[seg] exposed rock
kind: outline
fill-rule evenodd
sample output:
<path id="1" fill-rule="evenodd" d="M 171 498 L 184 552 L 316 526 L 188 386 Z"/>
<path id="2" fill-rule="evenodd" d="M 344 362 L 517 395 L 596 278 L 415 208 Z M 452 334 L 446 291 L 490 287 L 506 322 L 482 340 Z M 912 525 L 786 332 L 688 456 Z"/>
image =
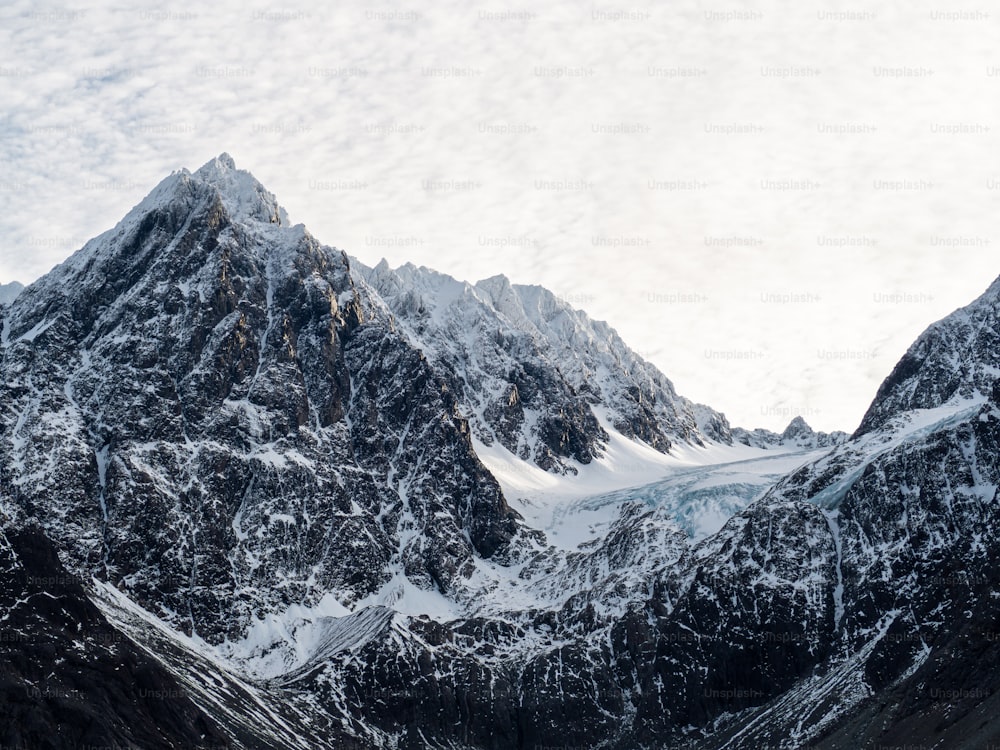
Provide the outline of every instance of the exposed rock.
<path id="1" fill-rule="evenodd" d="M 856 435 L 816 433 L 799 417 L 781 433 L 731 429 L 723 415 L 678 396 L 669 380 L 628 349 L 612 330 L 541 290 L 496 277 L 471 285 L 414 266 L 365 268 L 290 223 L 272 195 L 224 154 L 193 174 L 183 171 L 165 180 L 116 227 L 0 308 L 0 477 L 5 493 L 0 551 L 3 744 L 36 746 L 521 748 L 570 746 L 611 748 L 860 746 L 923 740 L 979 746 L 996 739 L 994 662 L 1000 483 L 999 281 L 979 301 L 928 329 L 888 377 Z M 551 474 L 572 474 L 603 456 L 615 436 L 657 449 L 737 442 L 772 450 L 831 449 L 785 477 L 714 533 L 694 542 L 664 505 L 625 492 L 599 538 L 561 550 L 514 512 L 475 451 L 501 448 Z M 417 600 L 431 616 L 393 611 L 399 596 Z M 25 694 L 43 679 L 62 694 Z"/>
<path id="2" fill-rule="evenodd" d="M 742 428 L 733 428 L 731 432 L 734 441 L 753 447 L 765 449 L 776 447 L 793 447 L 806 450 L 839 446 L 849 438 L 848 434 L 842 431 L 836 431 L 829 433 L 814 431 L 801 416 L 796 416 L 781 434 L 761 428 L 750 430 Z"/>
<path id="3" fill-rule="evenodd" d="M 0 746 L 13 748 L 120 747 L 162 747 L 227 748 L 233 746 L 216 721 L 200 710 L 169 671 L 107 622 L 89 598 L 81 582 L 61 565 L 50 542 L 39 528 L 27 525 L 0 529 L 0 734 Z"/>

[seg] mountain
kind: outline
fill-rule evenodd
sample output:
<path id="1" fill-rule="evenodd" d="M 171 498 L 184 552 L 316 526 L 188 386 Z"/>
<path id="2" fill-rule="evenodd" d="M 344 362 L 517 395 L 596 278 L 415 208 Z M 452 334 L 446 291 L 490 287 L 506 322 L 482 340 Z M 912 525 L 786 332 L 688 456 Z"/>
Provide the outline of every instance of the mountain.
<path id="1" fill-rule="evenodd" d="M 172 173 L 121 221 L 0 309 L 0 576 L 0 643 L 9 657 L 0 688 L 8 698 L 1 744 L 39 746 L 115 745 L 236 748 L 837 747 L 936 742 L 975 748 L 1000 739 L 994 706 L 998 455 L 1000 412 L 993 363 L 1000 285 L 926 332 L 887 379 L 855 435 L 816 433 L 798 418 L 782 433 L 731 428 L 722 414 L 678 396 L 669 380 L 627 348 L 614 331 L 542 290 L 496 277 L 471 285 L 414 265 L 366 267 L 292 223 L 273 195 L 224 154 L 196 171 Z"/>
<path id="2" fill-rule="evenodd" d="M 293 226 L 265 189 L 224 155 L 193 174 L 176 173 L 165 180 L 113 230 L 102 235 L 13 300 L 4 323 L 2 393 L 8 408 L 1 424 L 9 438 L 0 449 L 20 506 L 37 514 L 75 572 L 123 585 L 144 607 L 166 615 L 172 626 L 215 642 L 244 630 L 261 613 L 334 596 L 341 603 L 358 602 L 401 575 L 426 587 L 452 593 L 474 571 L 473 557 L 515 558 L 518 525 L 496 482 L 477 459 L 454 396 L 419 352 L 386 327 L 365 321 L 344 254 L 321 247 L 301 225 Z"/>
<path id="3" fill-rule="evenodd" d="M 789 424 L 782 433 L 776 433 L 772 431 L 760 428 L 749 430 L 742 428 L 736 428 L 731 431 L 732 439 L 748 446 L 766 449 L 776 447 L 792 447 L 807 450 L 821 448 L 828 448 L 842 444 L 848 439 L 847 433 L 840 431 L 834 431 L 830 433 L 814 431 L 801 416 L 796 416 Z"/>
<path id="4" fill-rule="evenodd" d="M 21 291 L 24 287 L 17 281 L 4 284 L 0 284 L 0 305 L 9 304 Z"/>
<path id="5" fill-rule="evenodd" d="M 586 464 L 602 453 L 607 443 L 606 426 L 666 453 L 675 440 L 702 446 L 704 437 L 731 444 L 732 438 L 725 416 L 678 396 L 670 380 L 631 351 L 607 323 L 593 321 L 541 287 L 511 284 L 505 276 L 495 276 L 473 285 L 410 263 L 392 271 L 384 260 L 373 269 L 353 260 L 354 275 L 374 291 L 401 332 L 442 371 L 468 412 L 474 436 L 487 447 L 497 442 L 513 454 L 544 469 L 575 472 L 572 461 Z"/>
<path id="6" fill-rule="evenodd" d="M 827 518 L 836 546 L 838 608 L 842 647 L 849 652 L 869 637 L 866 656 L 851 668 L 853 680 L 864 689 L 855 696 L 854 715 L 828 737 L 826 747 L 932 738 L 950 747 L 981 747 L 1000 736 L 1000 728 L 989 717 L 998 685 L 989 665 L 995 664 L 996 578 L 1000 419 L 1000 391 L 992 345 L 999 333 L 1000 283 L 995 282 L 979 300 L 938 322 L 921 335 L 883 383 L 858 430 L 849 441 L 778 482 L 761 502 L 762 508 L 811 503 Z"/>
<path id="7" fill-rule="evenodd" d="M 861 436 L 883 426 L 895 415 L 920 409 L 933 409 L 961 399 L 971 400 L 980 399 L 992 389 L 1000 362 L 1000 315 L 998 311 L 1000 284 L 999 279 L 977 300 L 929 327 L 912 345 L 882 384 L 855 434 Z"/>

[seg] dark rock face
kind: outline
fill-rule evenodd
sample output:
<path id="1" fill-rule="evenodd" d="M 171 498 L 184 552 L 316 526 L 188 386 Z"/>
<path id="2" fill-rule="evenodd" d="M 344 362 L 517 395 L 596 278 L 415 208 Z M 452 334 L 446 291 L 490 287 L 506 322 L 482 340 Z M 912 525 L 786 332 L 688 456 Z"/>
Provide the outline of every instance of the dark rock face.
<path id="1" fill-rule="evenodd" d="M 42 530 L 31 526 L 7 527 L 0 532 L 0 745 L 13 748 L 144 747 L 230 748 L 230 740 L 213 719 L 200 710 L 166 669 L 108 623 L 88 597 L 81 583 L 63 567 Z"/>
<path id="2" fill-rule="evenodd" d="M 172 175 L 121 224 L 16 298 L 2 360 L 5 441 L 0 450 L 24 508 L 38 515 L 74 570 L 121 585 L 142 604 L 185 631 L 213 641 L 243 632 L 251 619 L 292 604 L 314 602 L 330 591 L 348 603 L 372 594 L 400 569 L 420 585 L 452 593 L 471 572 L 471 557 L 505 555 L 518 526 L 495 481 L 478 460 L 451 392 L 418 351 L 379 323 L 362 324 L 361 303 L 343 254 L 321 246 L 301 227 L 287 227 L 253 178 L 217 162 L 192 175 Z M 249 223 L 246 216 L 274 218 L 274 224 Z"/>
<path id="3" fill-rule="evenodd" d="M 997 678 L 1000 659 L 996 626 L 998 615 L 995 596 L 991 594 L 1000 583 L 995 576 L 996 566 L 977 578 L 961 573 L 952 577 L 955 582 L 946 592 L 954 602 L 954 612 L 939 636 L 929 643 L 933 653 L 917 670 L 897 683 L 884 688 L 863 703 L 855 714 L 848 717 L 814 745 L 819 748 L 828 749 L 854 747 L 923 745 L 972 749 L 1000 745 L 1000 724 L 997 720 L 1000 683 Z"/>
<path id="4" fill-rule="evenodd" d="M 423 356 L 378 325 L 366 325 L 348 342 L 348 362 L 358 384 L 350 409 L 354 450 L 360 465 L 375 476 L 389 476 L 396 485 L 408 488 L 386 512 L 396 525 L 416 532 L 410 545 L 401 551 L 409 577 L 418 579 L 428 574 L 441 591 L 450 591 L 455 575 L 471 573 L 471 556 L 476 553 L 483 557 L 509 552 L 508 544 L 518 531 L 514 513 L 509 509 L 496 482 L 477 459 L 470 443 L 468 424 L 457 414 L 455 399 L 445 383 L 436 377 Z"/>
<path id="5" fill-rule="evenodd" d="M 723 415 L 678 397 L 669 381 L 625 347 L 615 333 L 536 287 L 516 286 L 499 276 L 470 286 L 421 268 L 361 267 L 289 222 L 272 195 L 223 155 L 194 174 L 173 174 L 122 222 L 0 309 L 0 470 L 5 528 L 0 537 L 1 744 L 34 746 L 523 748 L 540 747 L 839 747 L 965 737 L 970 748 L 995 739 L 995 637 L 1000 475 L 1000 382 L 994 378 L 1000 287 L 925 333 L 887 380 L 856 435 L 816 433 L 799 417 L 781 434 L 730 429 Z M 569 551 L 557 549 L 513 511 L 475 450 L 498 445 L 552 473 L 571 473 L 603 453 L 613 430 L 663 451 L 680 440 L 832 449 L 786 477 L 716 533 L 694 545 L 662 508 L 624 501 L 600 538 Z M 404 615 L 389 608 L 395 596 L 458 604 L 454 618 Z M 44 678 L 55 690 L 26 696 Z"/>

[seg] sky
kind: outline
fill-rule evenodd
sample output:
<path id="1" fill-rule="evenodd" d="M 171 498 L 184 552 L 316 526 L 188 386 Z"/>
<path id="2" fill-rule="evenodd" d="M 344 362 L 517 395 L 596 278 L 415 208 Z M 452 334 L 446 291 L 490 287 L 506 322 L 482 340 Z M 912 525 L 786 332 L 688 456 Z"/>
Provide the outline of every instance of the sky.
<path id="1" fill-rule="evenodd" d="M 830 3 L 605 3 L 342 2 L 327 10 L 305 3 L 52 4 L 7 0 L 0 13 L 0 282 L 34 280 L 118 220 L 167 174 L 183 166 L 193 170 L 225 150 L 274 192 L 294 222 L 368 264 L 415 262 L 472 281 L 502 273 L 518 283 L 539 284 L 616 328 L 630 346 L 671 377 L 680 393 L 725 412 L 733 424 L 781 429 L 797 413 L 818 429 L 854 430 L 883 378 L 924 327 L 977 297 L 1000 273 L 996 250 L 1000 171 L 1000 56 L 994 51 L 1000 17 L 983 4 L 932 2 Z"/>

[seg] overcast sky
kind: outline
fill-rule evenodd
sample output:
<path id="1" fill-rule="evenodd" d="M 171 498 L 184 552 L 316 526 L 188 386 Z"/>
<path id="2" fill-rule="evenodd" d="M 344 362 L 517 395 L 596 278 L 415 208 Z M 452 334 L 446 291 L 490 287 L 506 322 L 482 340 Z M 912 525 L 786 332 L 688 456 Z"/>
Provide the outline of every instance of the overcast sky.
<path id="1" fill-rule="evenodd" d="M 50 5 L 7 0 L 0 11 L 0 282 L 35 279 L 119 218 L 173 168 L 196 168 L 223 150 L 258 177 L 315 236 L 370 263 L 413 261 L 471 281 L 503 272 L 516 282 L 541 284 L 618 329 L 628 343 L 672 378 L 681 393 L 726 412 L 734 424 L 782 428 L 798 412 L 817 428 L 852 430 L 892 365 L 926 325 L 978 296 L 1000 272 L 996 249 L 1000 170 L 1000 57 L 996 50 L 1000 17 L 979 6 L 940 2 L 695 4 L 479 3 L 339 3 L 335 11 L 295 3 L 125 4 Z"/>

